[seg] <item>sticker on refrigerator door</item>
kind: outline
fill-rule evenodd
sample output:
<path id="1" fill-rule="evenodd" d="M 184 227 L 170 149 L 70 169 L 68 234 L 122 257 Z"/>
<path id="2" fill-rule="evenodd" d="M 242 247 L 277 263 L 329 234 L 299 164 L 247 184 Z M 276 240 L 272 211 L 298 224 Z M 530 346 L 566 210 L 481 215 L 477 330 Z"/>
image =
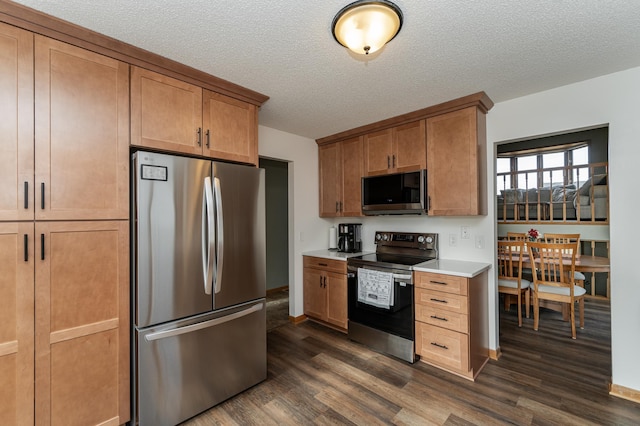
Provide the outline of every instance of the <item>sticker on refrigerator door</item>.
<path id="1" fill-rule="evenodd" d="M 167 167 L 163 166 L 158 166 L 146 165 L 142 164 L 141 167 L 141 179 L 145 180 L 168 181 L 168 171 Z"/>

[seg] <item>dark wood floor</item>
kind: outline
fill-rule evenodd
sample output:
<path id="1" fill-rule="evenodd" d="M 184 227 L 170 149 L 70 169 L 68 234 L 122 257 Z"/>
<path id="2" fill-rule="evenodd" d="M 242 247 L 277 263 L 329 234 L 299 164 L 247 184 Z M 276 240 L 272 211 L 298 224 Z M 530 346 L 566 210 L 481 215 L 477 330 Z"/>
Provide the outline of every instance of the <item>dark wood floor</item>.
<path id="1" fill-rule="evenodd" d="M 577 340 L 571 340 L 569 325 L 562 321 L 559 313 L 543 310 L 538 333 L 532 330 L 532 319 L 525 319 L 522 329 L 518 329 L 515 312 L 501 313 L 500 340 L 503 354 L 499 361 L 490 361 L 474 383 L 419 362 L 412 365 L 381 355 L 347 339 L 345 335 L 311 322 L 295 326 L 288 324 L 268 332 L 268 380 L 185 423 L 189 425 L 280 425 L 333 424 L 381 425 L 386 424 L 411 425 L 494 425 L 498 424 L 543 425 L 640 425 L 640 405 L 608 395 L 607 387 L 611 374 L 610 339 L 609 335 L 610 317 L 607 303 L 587 301 L 585 330 L 578 330 Z"/>

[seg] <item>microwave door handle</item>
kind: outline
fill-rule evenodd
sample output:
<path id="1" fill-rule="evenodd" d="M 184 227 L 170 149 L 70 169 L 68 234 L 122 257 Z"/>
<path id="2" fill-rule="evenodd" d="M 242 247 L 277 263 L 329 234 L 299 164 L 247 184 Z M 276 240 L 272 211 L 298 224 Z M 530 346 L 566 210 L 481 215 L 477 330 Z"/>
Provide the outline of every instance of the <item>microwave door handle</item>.
<path id="1" fill-rule="evenodd" d="M 223 269 L 224 264 L 223 260 L 224 246 L 224 220 L 220 179 L 218 177 L 214 177 L 214 190 L 216 210 L 217 242 L 216 240 L 216 262 L 215 285 L 215 294 L 219 293 L 221 289 Z"/>
<path id="2" fill-rule="evenodd" d="M 213 272 L 213 242 L 215 235 L 211 235 L 214 233 L 213 208 L 213 196 L 210 176 L 204 179 L 203 196 L 202 219 L 202 257 L 204 284 L 204 288 L 205 294 L 211 294 L 212 290 Z"/>

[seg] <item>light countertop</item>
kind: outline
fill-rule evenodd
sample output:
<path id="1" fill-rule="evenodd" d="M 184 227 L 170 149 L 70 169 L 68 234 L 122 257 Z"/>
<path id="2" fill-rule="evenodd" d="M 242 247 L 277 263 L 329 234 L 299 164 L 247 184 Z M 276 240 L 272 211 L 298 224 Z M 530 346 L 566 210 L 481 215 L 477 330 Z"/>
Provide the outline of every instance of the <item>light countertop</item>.
<path id="1" fill-rule="evenodd" d="M 347 258 L 351 257 L 360 256 L 366 254 L 373 253 L 369 251 L 349 253 L 341 252 L 334 250 L 325 249 L 323 250 L 307 251 L 302 253 L 303 256 L 310 256 L 338 260 L 346 261 Z"/>
<path id="2" fill-rule="evenodd" d="M 492 264 L 481 262 L 475 262 L 458 260 L 442 259 L 435 259 L 413 266 L 414 271 L 418 271 L 445 274 L 459 276 L 468 278 L 472 278 L 490 268 Z"/>

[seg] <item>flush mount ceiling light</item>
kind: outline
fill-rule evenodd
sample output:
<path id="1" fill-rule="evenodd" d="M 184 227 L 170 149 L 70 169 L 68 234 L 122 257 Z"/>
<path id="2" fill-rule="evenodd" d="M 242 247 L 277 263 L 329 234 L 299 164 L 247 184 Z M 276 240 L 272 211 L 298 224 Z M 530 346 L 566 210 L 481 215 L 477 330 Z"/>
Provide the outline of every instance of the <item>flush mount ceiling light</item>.
<path id="1" fill-rule="evenodd" d="M 389 1 L 372 1 L 360 0 L 347 5 L 337 13 L 332 22 L 332 29 L 333 35 L 337 42 L 356 53 L 368 55 L 378 50 L 395 37 L 401 28 L 403 19 L 402 13 L 398 6 Z"/>

